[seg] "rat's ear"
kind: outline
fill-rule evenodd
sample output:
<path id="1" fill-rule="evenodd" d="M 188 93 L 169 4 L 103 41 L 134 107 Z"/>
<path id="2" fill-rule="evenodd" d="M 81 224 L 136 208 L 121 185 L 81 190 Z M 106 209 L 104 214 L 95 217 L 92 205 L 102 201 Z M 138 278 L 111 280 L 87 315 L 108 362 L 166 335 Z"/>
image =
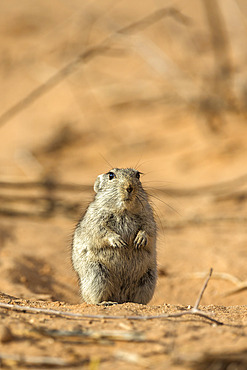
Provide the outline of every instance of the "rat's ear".
<path id="1" fill-rule="evenodd" d="M 94 190 L 96 193 L 100 190 L 101 190 L 103 182 L 103 174 L 102 174 L 98 176 L 94 184 Z"/>

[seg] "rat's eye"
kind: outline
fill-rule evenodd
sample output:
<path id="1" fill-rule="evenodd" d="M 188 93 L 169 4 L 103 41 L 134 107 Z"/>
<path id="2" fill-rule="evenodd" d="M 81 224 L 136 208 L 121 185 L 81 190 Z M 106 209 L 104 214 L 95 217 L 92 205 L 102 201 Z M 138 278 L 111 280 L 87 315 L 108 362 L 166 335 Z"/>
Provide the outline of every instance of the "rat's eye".
<path id="1" fill-rule="evenodd" d="M 108 173 L 109 177 L 109 180 L 111 180 L 117 176 L 112 172 L 110 172 Z"/>
<path id="2" fill-rule="evenodd" d="M 139 179 L 140 179 L 140 172 L 137 172 L 136 174 L 136 178 Z"/>

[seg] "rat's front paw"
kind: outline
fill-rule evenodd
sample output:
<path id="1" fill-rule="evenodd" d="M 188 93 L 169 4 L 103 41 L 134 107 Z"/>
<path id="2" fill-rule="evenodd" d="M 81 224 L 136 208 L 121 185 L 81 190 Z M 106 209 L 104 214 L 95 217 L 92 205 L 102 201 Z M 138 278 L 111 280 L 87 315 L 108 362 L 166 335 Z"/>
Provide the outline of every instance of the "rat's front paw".
<path id="1" fill-rule="evenodd" d="M 116 234 L 116 235 L 109 237 L 109 241 L 111 246 L 114 247 L 120 248 L 121 247 L 127 247 L 128 245 L 120 236 Z"/>
<path id="2" fill-rule="evenodd" d="M 145 247 L 147 244 L 147 235 L 145 231 L 140 230 L 137 234 L 134 240 L 134 245 L 138 250 L 138 248 Z"/>

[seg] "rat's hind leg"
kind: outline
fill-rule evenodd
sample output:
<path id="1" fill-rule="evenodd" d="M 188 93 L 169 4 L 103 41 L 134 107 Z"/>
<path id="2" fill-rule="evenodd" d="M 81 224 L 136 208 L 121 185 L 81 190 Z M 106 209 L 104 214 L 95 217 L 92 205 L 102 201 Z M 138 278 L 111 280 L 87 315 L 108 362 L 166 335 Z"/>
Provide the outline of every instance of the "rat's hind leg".
<path id="1" fill-rule="evenodd" d="M 97 304 L 105 301 L 109 301 L 111 296 L 111 283 L 109 279 L 109 272 L 103 264 L 94 262 L 87 265 L 85 269 L 84 265 L 83 273 L 79 274 L 80 282 L 81 293 L 82 297 L 85 302 L 90 303 Z"/>
<path id="2" fill-rule="evenodd" d="M 133 301 L 133 302 L 142 304 L 146 304 L 150 301 L 153 296 L 155 288 L 157 277 L 157 273 L 156 269 L 157 268 L 153 269 L 149 268 L 146 272 L 139 280 L 137 283 L 135 294 Z"/>

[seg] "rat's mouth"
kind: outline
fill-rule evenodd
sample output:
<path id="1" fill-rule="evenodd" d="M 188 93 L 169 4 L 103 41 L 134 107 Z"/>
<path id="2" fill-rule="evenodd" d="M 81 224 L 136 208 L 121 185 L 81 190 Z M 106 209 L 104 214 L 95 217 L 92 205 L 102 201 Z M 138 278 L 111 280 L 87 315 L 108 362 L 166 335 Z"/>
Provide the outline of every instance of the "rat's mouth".
<path id="1" fill-rule="evenodd" d="M 131 193 L 127 193 L 124 198 L 124 201 L 128 202 L 132 201 L 135 197 L 133 193 L 129 194 Z"/>
<path id="2" fill-rule="evenodd" d="M 128 196 L 127 198 L 127 195 L 123 201 L 123 205 L 124 203 L 126 207 L 130 208 L 130 207 L 132 208 L 135 204 L 135 197 L 131 195 L 132 196 Z"/>
<path id="3" fill-rule="evenodd" d="M 135 195 L 131 194 L 126 193 L 128 194 L 123 194 L 121 198 L 122 202 L 125 203 L 129 203 L 133 201 L 134 197 L 134 196 Z"/>

